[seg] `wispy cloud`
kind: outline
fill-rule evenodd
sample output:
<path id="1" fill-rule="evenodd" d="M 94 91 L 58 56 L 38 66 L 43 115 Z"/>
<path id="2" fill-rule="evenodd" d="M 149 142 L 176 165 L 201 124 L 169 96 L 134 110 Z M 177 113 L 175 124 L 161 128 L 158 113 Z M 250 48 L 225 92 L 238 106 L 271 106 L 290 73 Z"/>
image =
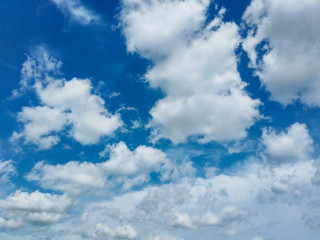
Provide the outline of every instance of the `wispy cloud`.
<path id="1" fill-rule="evenodd" d="M 95 13 L 94 12 L 94 11 L 89 9 L 82 4 L 80 0 L 50 0 L 55 3 L 58 8 L 68 17 L 70 17 L 70 19 L 83 25 L 86 25 L 94 23 L 99 23 L 101 19 L 99 15 Z"/>

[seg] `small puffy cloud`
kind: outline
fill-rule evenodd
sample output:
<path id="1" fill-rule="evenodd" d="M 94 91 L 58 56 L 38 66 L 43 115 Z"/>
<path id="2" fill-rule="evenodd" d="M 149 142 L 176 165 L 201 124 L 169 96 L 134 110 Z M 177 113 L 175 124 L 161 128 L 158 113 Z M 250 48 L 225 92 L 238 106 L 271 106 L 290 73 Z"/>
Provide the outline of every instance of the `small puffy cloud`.
<path id="1" fill-rule="evenodd" d="M 0 217 L 0 228 L 8 230 L 12 230 L 20 228 L 22 225 L 23 227 L 23 222 L 19 219 L 14 219 L 16 220 L 11 219 L 7 219 Z"/>
<path id="2" fill-rule="evenodd" d="M 39 224 L 44 225 L 54 223 L 60 220 L 65 214 L 67 209 L 71 203 L 70 199 L 63 195 L 56 195 L 47 193 L 43 193 L 36 191 L 31 193 L 16 191 L 8 196 L 7 198 L 0 200 L 0 208 L 2 208 L 7 216 L 6 218 L 0 218 L 0 226 L 8 229 L 12 229 L 20 227 L 28 223 L 33 224 Z"/>
<path id="3" fill-rule="evenodd" d="M 192 219 L 194 226 L 220 226 L 229 225 L 233 222 L 236 221 L 240 221 L 244 219 L 248 214 L 247 212 L 238 208 L 234 206 L 226 206 L 217 214 L 215 214 L 209 211 L 204 214 L 201 216 L 194 216 Z"/>
<path id="4" fill-rule="evenodd" d="M 115 176 L 118 180 L 123 181 L 124 188 L 129 188 L 133 185 L 140 184 L 149 180 L 151 172 L 157 172 L 161 173 L 161 179 L 165 180 L 169 178 L 173 169 L 170 161 L 166 157 L 165 153 L 160 150 L 151 147 L 145 146 L 139 146 L 133 152 L 128 148 L 125 143 L 121 142 L 110 146 L 106 146 L 109 152 L 109 160 L 102 164 L 105 169 L 109 175 Z"/>
<path id="5" fill-rule="evenodd" d="M 92 23 L 96 23 L 100 21 L 100 17 L 91 10 L 87 8 L 82 4 L 80 0 L 51 0 L 62 12 L 62 13 L 67 16 L 71 18 L 70 19 L 83 25 L 87 25 Z"/>
<path id="6" fill-rule="evenodd" d="M 138 53 L 143 57 L 153 61 L 153 65 L 144 76 L 152 88 L 160 88 L 165 94 L 165 98 L 159 100 L 150 111 L 152 118 L 148 126 L 153 128 L 153 139 L 167 138 L 176 143 L 186 142 L 189 137 L 195 137 L 200 142 L 205 143 L 213 140 L 221 142 L 240 139 L 246 137 L 246 131 L 260 117 L 258 109 L 260 102 L 249 97 L 244 88 L 246 84 L 241 79 L 237 70 L 237 58 L 234 52 L 240 42 L 237 24 L 222 21 L 224 9 L 220 10 L 215 19 L 206 25 L 206 14 L 210 1 L 201 0 L 173 1 L 169 0 L 161 1 L 138 1 L 124 0 L 122 6 L 120 17 L 124 34 L 126 38 L 128 51 Z"/>
<path id="7" fill-rule="evenodd" d="M 20 138 L 24 137 L 26 143 L 33 143 L 37 145 L 41 149 L 47 149 L 59 142 L 59 137 L 55 133 L 60 131 L 63 129 L 65 122 L 65 117 L 63 113 L 57 109 L 52 108 L 45 106 L 38 106 L 36 107 L 24 107 L 20 113 L 18 113 L 18 121 L 24 123 L 24 128 L 23 132 L 19 134 L 16 132 L 12 135 L 11 140 L 14 142 Z"/>
<path id="8" fill-rule="evenodd" d="M 192 222 L 188 214 L 186 213 L 175 213 L 175 219 L 172 224 L 175 227 L 189 228 L 193 228 L 195 227 Z"/>
<path id="9" fill-rule="evenodd" d="M 270 128 L 263 131 L 262 139 L 262 143 L 266 149 L 265 151 L 270 161 L 276 161 L 279 163 L 283 163 L 292 162 L 300 160 L 306 160 L 310 159 L 311 154 L 313 151 L 313 141 L 309 134 L 309 133 L 305 124 L 295 123 L 289 127 L 286 131 L 281 132 L 277 134 L 274 130 Z"/>
<path id="10" fill-rule="evenodd" d="M 101 224 L 97 224 L 96 229 L 96 233 L 95 235 L 100 239 L 99 237 L 105 238 L 109 239 L 110 238 L 117 240 L 131 240 L 136 239 L 137 235 L 137 233 L 133 227 L 129 225 L 122 225 L 117 227 L 113 230 L 111 230 L 108 226 Z"/>
<path id="11" fill-rule="evenodd" d="M 71 124 L 72 127 L 69 133 L 77 141 L 84 145 L 92 144 L 98 142 L 101 136 L 112 135 L 112 133 L 122 125 L 119 115 L 111 115 L 104 106 L 104 100 L 99 96 L 91 93 L 92 91 L 92 86 L 89 79 L 82 79 L 74 78 L 69 81 L 57 80 L 50 83 L 45 87 L 38 83 L 35 88 L 42 103 L 43 104 L 64 113 L 66 124 Z"/>
<path id="12" fill-rule="evenodd" d="M 34 143 L 41 149 L 47 149 L 59 142 L 60 138 L 59 133 L 62 133 L 67 127 L 69 136 L 84 145 L 96 144 L 102 136 L 110 136 L 123 124 L 118 114 L 112 114 L 104 107 L 105 101 L 99 96 L 92 93 L 92 85 L 90 79 L 84 79 L 74 78 L 68 81 L 64 79 L 55 79 L 54 76 L 60 68 L 61 62 L 50 56 L 43 47 L 39 47 L 36 54 L 32 59 L 30 56 L 24 64 L 24 72 L 21 83 L 24 88 L 30 88 L 35 90 L 41 104 L 40 106 L 30 107 L 24 107 L 18 115 L 17 120 L 24 124 L 22 132 L 14 132 L 11 138 L 12 141 L 16 141 L 22 138 L 27 143 Z M 33 66 L 27 68 L 29 65 Z"/>
<path id="13" fill-rule="evenodd" d="M 243 46 L 248 53 L 251 67 L 256 68 L 256 74 L 260 79 L 262 83 L 271 94 L 271 98 L 285 105 L 289 104 L 298 99 L 310 106 L 320 106 L 320 86 L 319 82 L 320 76 L 320 52 L 319 27 L 320 15 L 318 14 L 320 10 L 320 2 L 316 0 L 310 0 L 302 2 L 297 0 L 289 1 L 267 0 L 253 0 L 243 15 L 243 20 L 250 29 L 247 37 L 244 41 Z"/>

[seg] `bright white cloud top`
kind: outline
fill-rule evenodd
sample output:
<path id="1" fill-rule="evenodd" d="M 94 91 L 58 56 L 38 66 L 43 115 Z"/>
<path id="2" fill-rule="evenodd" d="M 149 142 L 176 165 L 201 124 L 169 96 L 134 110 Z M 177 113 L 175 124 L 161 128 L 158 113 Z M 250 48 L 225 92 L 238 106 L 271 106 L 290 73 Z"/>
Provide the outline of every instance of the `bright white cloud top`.
<path id="1" fill-rule="evenodd" d="M 0 19 L 12 26 L 10 11 L 23 4 L 23 12 L 13 11 L 20 35 L 8 40 L 4 35 L 0 37 L 0 79 L 7 79 L 0 90 L 1 121 L 0 128 L 0 240 L 37 240 L 41 239 L 64 240 L 245 240 L 318 240 L 320 235 L 320 171 L 319 152 L 320 85 L 319 2 L 314 0 L 298 1 L 255 0 L 247 1 L 173 0 L 136 0 L 106 1 L 55 0 L 22 2 L 13 0 L 5 10 L 0 7 Z M 0 27 L 0 31 L 10 35 L 12 30 Z M 9 62 L 11 58 L 17 59 L 14 65 Z M 19 43 L 23 37 L 29 41 Z"/>
<path id="2" fill-rule="evenodd" d="M 210 2 L 194 0 L 184 1 L 171 1 L 124 1 L 121 16 L 123 30 L 127 40 L 127 47 L 129 52 L 138 52 L 142 56 L 152 60 L 154 64 L 145 74 L 145 78 L 153 88 L 161 88 L 167 97 L 158 101 L 150 112 L 152 119 L 149 126 L 154 128 L 154 138 L 168 138 L 175 143 L 185 142 L 189 136 L 196 136 L 199 142 L 238 140 L 246 136 L 246 131 L 259 117 L 259 100 L 254 100 L 249 97 L 244 90 L 245 84 L 241 79 L 237 70 L 237 59 L 234 51 L 240 42 L 237 24 L 222 21 L 225 9 L 221 9 L 218 16 L 210 22 L 206 24 L 206 13 Z M 238 118 L 233 118 L 234 114 Z"/>
<path id="3" fill-rule="evenodd" d="M 22 137 L 24 138 L 26 143 L 30 142 L 36 144 L 42 149 L 47 149 L 59 142 L 60 138 L 56 133 L 63 131 L 65 127 L 70 126 L 69 136 L 84 145 L 97 143 L 102 136 L 112 135 L 122 124 L 122 122 L 119 115 L 111 115 L 104 106 L 104 100 L 97 95 L 91 93 L 92 89 L 91 83 L 89 79 L 84 79 L 74 78 L 68 81 L 64 79 L 56 79 L 49 74 L 52 72 L 57 72 L 61 66 L 61 62 L 51 57 L 48 57 L 48 53 L 41 47 L 37 51 L 36 55 L 42 50 L 41 55 L 34 58 L 28 57 L 28 61 L 23 64 L 21 85 L 28 87 L 28 83 L 34 84 L 29 87 L 35 90 L 42 106 L 30 107 L 24 107 L 18 115 L 18 121 L 25 124 L 21 133 L 14 132 L 11 139 L 15 141 Z"/>

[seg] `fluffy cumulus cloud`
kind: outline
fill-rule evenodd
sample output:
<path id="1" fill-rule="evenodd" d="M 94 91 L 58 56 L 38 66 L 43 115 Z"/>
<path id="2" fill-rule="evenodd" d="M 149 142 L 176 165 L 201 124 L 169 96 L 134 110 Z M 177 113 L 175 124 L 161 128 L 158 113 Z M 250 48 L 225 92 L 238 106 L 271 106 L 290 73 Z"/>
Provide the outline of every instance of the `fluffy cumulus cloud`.
<path id="1" fill-rule="evenodd" d="M 224 22 L 222 18 L 225 10 L 221 9 L 214 20 L 206 25 L 207 11 L 210 1 L 192 0 L 182 1 L 174 0 L 156 1 L 139 1 L 125 0 L 123 3 L 120 18 L 122 22 L 123 32 L 126 38 L 128 52 L 137 53 L 143 57 L 153 61 L 153 65 L 144 76 L 152 88 L 161 88 L 165 94 L 165 98 L 159 100 L 150 112 L 152 118 L 149 125 L 154 129 L 154 138 L 169 138 L 175 143 L 185 142 L 189 136 L 195 136 L 200 142 L 237 140 L 246 136 L 246 131 L 259 117 L 258 107 L 260 102 L 249 97 L 244 90 L 245 84 L 241 79 L 237 70 L 237 59 L 234 52 L 240 41 L 237 24 L 230 22 Z"/>
<path id="2" fill-rule="evenodd" d="M 104 105 L 105 103 L 101 97 L 92 93 L 92 85 L 90 79 L 84 79 L 74 78 L 70 80 L 53 78 L 55 74 L 60 68 L 61 62 L 50 56 L 43 47 L 38 47 L 34 57 L 28 57 L 27 61 L 23 64 L 21 85 L 23 89 L 28 88 L 34 89 L 42 105 L 33 107 L 24 107 L 18 115 L 18 121 L 23 123 L 23 130 L 20 132 L 14 132 L 11 139 L 15 141 L 23 137 L 26 143 L 34 143 L 41 149 L 47 149 L 59 142 L 60 138 L 59 133 L 68 128 L 68 135 L 77 141 L 84 145 L 94 144 L 98 142 L 102 136 L 110 136 L 123 124 L 119 115 L 109 113 Z"/>
<path id="3" fill-rule="evenodd" d="M 122 187 L 125 191 L 135 186 L 139 186 L 150 181 L 150 174 L 154 172 L 158 174 L 161 181 L 169 180 L 177 176 L 177 172 L 174 170 L 174 166 L 162 151 L 148 146 L 140 146 L 132 151 L 127 147 L 125 143 L 121 142 L 120 143 L 108 146 L 106 150 L 101 155 L 108 155 L 108 160 L 101 163 L 78 162 L 72 161 L 65 164 L 52 165 L 42 162 L 38 162 L 27 176 L 27 180 L 40 182 L 41 186 L 46 189 L 61 191 L 70 195 L 76 195 L 87 192 L 94 193 L 105 191 L 105 189 L 111 189 L 115 187 Z"/>
<path id="4" fill-rule="evenodd" d="M 79 23 L 83 25 L 87 25 L 93 23 L 98 23 L 100 20 L 100 16 L 95 13 L 91 10 L 87 8 L 82 4 L 80 0 L 51 0 L 66 16 L 70 17 L 70 19 Z"/>
<path id="5" fill-rule="evenodd" d="M 38 224 L 42 225 L 51 224 L 56 222 L 60 220 L 66 213 L 67 209 L 71 203 L 69 199 L 64 195 L 61 196 L 47 193 L 43 193 L 36 191 L 31 193 L 16 191 L 8 196 L 7 198 L 0 200 L 0 208 L 5 211 L 1 211 L 1 215 L 3 214 L 6 216 L 0 218 L 0 227 L 7 229 L 15 229 L 27 224 Z"/>
<path id="6" fill-rule="evenodd" d="M 61 164 L 55 165 L 50 165 L 43 162 L 39 162 L 33 167 L 32 171 L 28 174 L 27 179 L 30 181 L 39 181 L 43 188 L 62 191 L 74 195 L 78 194 L 84 191 L 92 189 L 95 190 L 103 187 L 105 182 L 103 171 L 99 167 L 92 163 L 84 162 L 83 163 L 72 161 L 62 165 Z"/>
<path id="7" fill-rule="evenodd" d="M 284 163 L 293 162 L 301 160 L 306 160 L 310 159 L 313 152 L 313 141 L 310 136 L 305 124 L 295 123 L 289 127 L 286 131 L 281 132 L 277 134 L 273 129 L 264 129 L 262 137 L 262 143 L 265 147 L 266 153 L 268 160 L 273 161 L 280 163 Z"/>
<path id="8" fill-rule="evenodd" d="M 243 47 L 248 53 L 252 67 L 256 68 L 256 73 L 261 80 L 263 85 L 271 92 L 271 98 L 285 105 L 289 104 L 298 99 L 310 106 L 320 106 L 320 100 L 319 96 L 320 90 L 320 64 L 319 60 L 320 56 L 320 42 L 319 37 L 320 31 L 318 25 L 320 18 L 319 14 L 320 8 L 320 2 L 316 0 L 310 0 L 302 2 L 296 0 L 292 1 L 262 0 L 254 0 L 244 13 L 243 18 L 244 22 L 251 28 L 244 42 Z"/>

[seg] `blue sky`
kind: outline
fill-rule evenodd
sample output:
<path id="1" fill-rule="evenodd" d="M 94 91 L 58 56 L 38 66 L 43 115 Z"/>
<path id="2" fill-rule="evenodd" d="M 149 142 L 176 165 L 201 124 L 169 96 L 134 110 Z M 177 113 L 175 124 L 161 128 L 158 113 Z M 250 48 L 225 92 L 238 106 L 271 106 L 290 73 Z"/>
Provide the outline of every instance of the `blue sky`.
<path id="1" fill-rule="evenodd" d="M 250 1 L 170 0 L 124 0 L 118 1 L 54 0 L 6 1 L 0 4 L 0 107 L 0 239 L 54 239 L 83 240 L 120 239 L 155 240 L 228 239 L 247 240 L 318 239 L 320 232 L 320 173 L 319 156 L 320 80 L 319 2 L 315 0 L 301 1 L 254 0 Z"/>

